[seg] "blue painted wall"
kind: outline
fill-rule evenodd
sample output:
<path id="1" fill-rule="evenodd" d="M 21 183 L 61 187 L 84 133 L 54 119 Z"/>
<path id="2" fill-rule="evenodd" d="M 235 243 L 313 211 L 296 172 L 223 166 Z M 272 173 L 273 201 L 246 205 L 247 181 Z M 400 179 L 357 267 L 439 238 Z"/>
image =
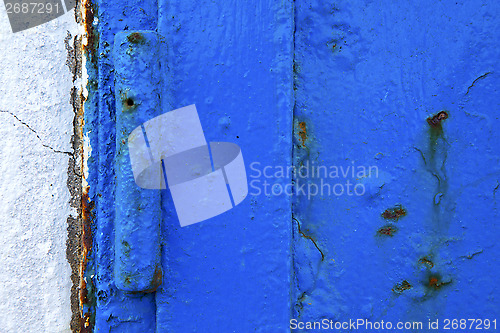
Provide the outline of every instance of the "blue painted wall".
<path id="1" fill-rule="evenodd" d="M 290 332 L 289 319 L 305 322 L 326 319 L 338 322 L 360 319 L 374 321 L 420 321 L 427 325 L 428 319 L 498 318 L 498 292 L 495 286 L 499 263 L 497 195 L 500 184 L 498 117 L 499 4 L 492 1 L 293 1 L 131 1 L 113 2 L 97 0 L 94 4 L 96 43 L 89 47 L 90 94 L 86 104 L 86 126 L 92 147 L 89 198 L 95 202 L 93 226 L 94 243 L 87 272 L 88 285 L 95 298 L 93 323 L 95 332 Z M 211 220 L 180 229 L 169 192 L 162 190 L 162 253 L 163 283 L 155 293 L 131 294 L 117 290 L 113 277 L 115 200 L 115 118 L 113 44 L 115 33 L 125 30 L 157 30 L 165 39 L 161 108 L 168 110 L 196 103 L 207 140 L 236 142 L 241 148 L 249 176 L 252 162 L 273 166 L 375 167 L 369 174 L 323 179 L 332 186 L 338 183 L 363 184 L 364 195 L 269 196 L 252 194 L 236 208 Z M 299 179 L 292 176 L 272 180 L 279 186 L 290 182 L 321 185 L 321 178 Z M 443 109 L 450 116 L 433 129 L 426 120 Z M 406 212 L 396 220 L 382 217 L 383 211 L 400 208 Z"/>

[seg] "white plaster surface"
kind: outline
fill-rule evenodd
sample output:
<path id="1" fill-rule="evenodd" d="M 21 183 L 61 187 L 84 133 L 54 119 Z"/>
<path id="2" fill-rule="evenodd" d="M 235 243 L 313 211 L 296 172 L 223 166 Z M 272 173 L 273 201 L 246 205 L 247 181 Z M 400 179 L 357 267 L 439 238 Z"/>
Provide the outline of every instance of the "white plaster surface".
<path id="1" fill-rule="evenodd" d="M 71 270 L 66 258 L 67 217 L 76 213 L 69 205 L 70 194 L 66 184 L 69 154 L 71 147 L 72 123 L 74 114 L 70 102 L 70 90 L 73 85 L 72 76 L 66 63 L 67 55 L 64 40 L 69 30 L 73 36 L 79 32 L 74 16 L 74 10 L 57 19 L 40 26 L 12 34 L 4 6 L 0 3 L 0 332 L 70 332 L 71 311 L 70 306 Z"/>

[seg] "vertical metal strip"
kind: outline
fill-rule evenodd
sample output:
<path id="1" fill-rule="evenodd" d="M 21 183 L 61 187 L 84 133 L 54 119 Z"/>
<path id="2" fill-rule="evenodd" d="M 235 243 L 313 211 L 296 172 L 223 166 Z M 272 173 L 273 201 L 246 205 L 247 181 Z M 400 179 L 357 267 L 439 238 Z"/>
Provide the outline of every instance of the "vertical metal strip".
<path id="1" fill-rule="evenodd" d="M 116 286 L 121 290 L 139 292 L 152 292 L 161 284 L 160 240 L 161 206 L 161 191 L 140 188 L 135 182 L 130 159 L 128 140 L 131 132 L 148 120 L 160 114 L 161 110 L 160 94 L 161 78 L 159 60 L 160 49 L 157 33 L 149 31 L 136 31 L 134 32 L 120 32 L 115 37 L 114 54 L 116 114 L 116 149 L 115 168 L 116 180 L 115 209 L 115 262 L 114 269 Z"/>

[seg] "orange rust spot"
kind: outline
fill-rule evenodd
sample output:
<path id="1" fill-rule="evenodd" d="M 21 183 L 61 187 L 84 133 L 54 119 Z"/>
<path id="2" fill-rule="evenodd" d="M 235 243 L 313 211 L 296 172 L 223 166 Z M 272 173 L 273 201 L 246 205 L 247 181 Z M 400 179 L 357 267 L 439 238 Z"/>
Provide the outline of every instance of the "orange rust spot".
<path id="1" fill-rule="evenodd" d="M 436 290 L 446 285 L 451 283 L 451 281 L 445 282 L 441 281 L 440 277 L 436 275 L 432 275 L 429 277 L 428 286 L 428 287 Z"/>
<path id="2" fill-rule="evenodd" d="M 381 215 L 384 219 L 394 220 L 396 221 L 400 218 L 405 216 L 407 213 L 405 209 L 400 205 L 395 206 L 397 207 L 390 208 L 385 210 Z"/>
<path id="3" fill-rule="evenodd" d="M 395 227 L 390 225 L 388 225 L 381 228 L 377 231 L 377 234 L 385 236 L 389 236 L 391 237 L 399 230 Z"/>
<path id="4" fill-rule="evenodd" d="M 300 140 L 303 146 L 305 147 L 306 145 L 305 143 L 307 139 L 307 132 L 306 123 L 304 122 L 299 122 L 298 125 L 300 130 L 298 134 L 300 136 Z"/>
<path id="5" fill-rule="evenodd" d="M 91 316 L 90 313 L 85 313 L 83 318 L 82 319 L 82 326 L 80 330 L 81 333 L 91 333 L 92 331 L 92 325 L 90 319 Z"/>

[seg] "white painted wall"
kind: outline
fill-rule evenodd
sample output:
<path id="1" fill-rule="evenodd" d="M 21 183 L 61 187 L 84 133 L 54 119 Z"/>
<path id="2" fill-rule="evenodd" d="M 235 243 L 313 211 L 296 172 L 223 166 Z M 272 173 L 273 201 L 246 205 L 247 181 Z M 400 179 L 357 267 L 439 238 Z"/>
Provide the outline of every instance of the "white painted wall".
<path id="1" fill-rule="evenodd" d="M 64 40 L 69 30 L 73 36 L 79 31 L 72 11 L 49 23 L 18 33 L 12 34 L 4 6 L 0 4 L 0 332 L 70 332 L 71 311 L 70 306 L 70 267 L 66 259 L 67 217 L 77 213 L 69 206 L 70 194 L 66 184 L 69 154 L 56 151 L 71 152 L 70 140 L 72 133 L 73 110 L 70 101 L 70 90 L 72 86 L 72 75 L 66 65 L 67 53 Z"/>

